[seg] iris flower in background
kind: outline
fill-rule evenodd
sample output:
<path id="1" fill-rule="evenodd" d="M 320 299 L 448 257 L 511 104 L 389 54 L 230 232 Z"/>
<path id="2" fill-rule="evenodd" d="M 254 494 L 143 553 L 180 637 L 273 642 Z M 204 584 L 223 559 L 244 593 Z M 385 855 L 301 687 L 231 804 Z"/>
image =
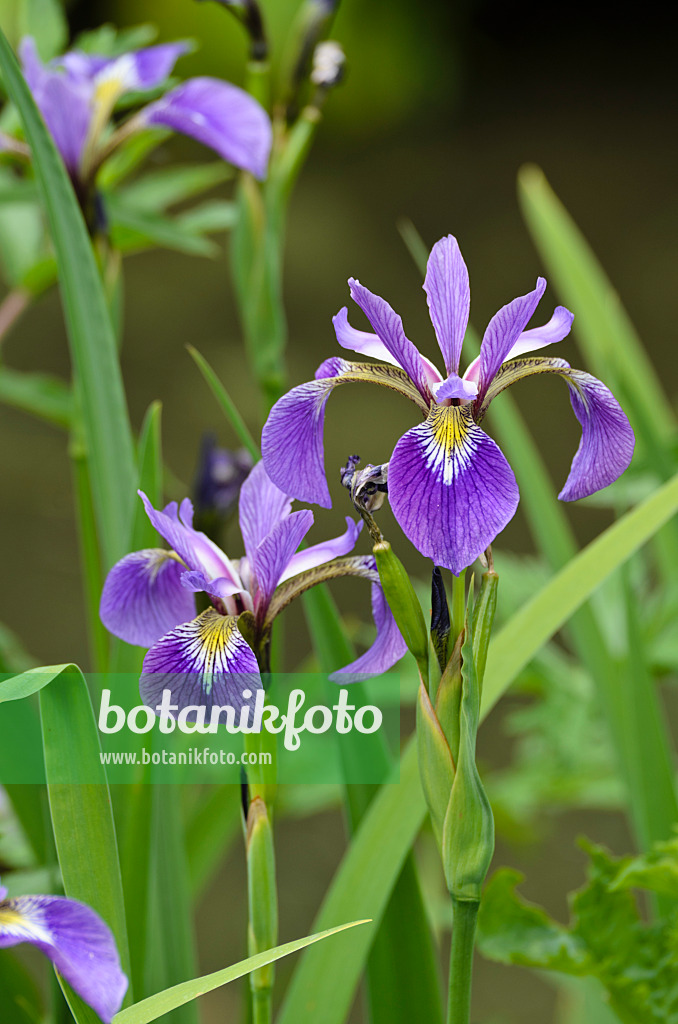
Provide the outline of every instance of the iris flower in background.
<path id="1" fill-rule="evenodd" d="M 214 436 L 210 434 L 203 438 L 198 469 L 193 490 L 194 494 L 196 520 L 210 523 L 226 520 L 236 508 L 241 488 L 253 465 L 253 459 L 245 448 L 234 451 L 219 447 Z"/>
<path id="2" fill-rule="evenodd" d="M 26 80 L 72 178 L 76 184 L 87 180 L 114 143 L 105 133 L 116 103 L 123 95 L 155 89 L 167 79 L 177 60 L 189 48 L 183 43 L 157 45 L 113 57 L 99 56 L 73 50 L 45 65 L 40 60 L 34 40 L 26 36 L 20 46 L 20 55 Z M 117 134 L 119 140 L 146 128 L 161 128 L 187 135 L 212 148 L 226 161 L 261 178 L 265 177 L 271 145 L 271 125 L 267 114 L 255 99 L 234 85 L 212 78 L 200 77 L 187 80 L 145 106 L 129 120 Z"/>
<path id="3" fill-rule="evenodd" d="M 333 674 L 336 682 L 350 682 L 385 672 L 405 654 L 405 645 L 383 596 L 373 556 L 344 557 L 354 548 L 362 525 L 347 517 L 347 529 L 343 536 L 297 551 L 315 519 L 311 510 L 291 511 L 292 499 L 271 482 L 261 461 L 251 471 L 240 492 L 239 515 L 246 556 L 231 561 L 212 540 L 192 527 L 193 509 L 190 500 L 169 504 L 162 512 L 154 509 L 145 495 L 140 493 L 151 523 L 173 550 L 147 549 L 126 556 L 111 569 L 104 586 L 100 610 L 101 619 L 109 631 L 129 643 L 149 648 L 144 660 L 140 687 L 142 699 L 150 708 L 159 705 L 164 688 L 171 690 L 173 703 L 181 707 L 229 705 L 237 710 L 247 704 L 242 691 L 261 688 L 257 653 L 265 659 L 274 619 L 290 601 L 318 582 L 349 575 L 364 577 L 372 583 L 372 607 L 378 634 L 372 647 L 354 662 Z M 196 615 L 194 593 L 206 593 L 212 606 Z M 251 647 L 239 629 L 238 620 L 246 620 Z"/>
<path id="4" fill-rule="evenodd" d="M 353 363 L 337 356 L 321 363 L 314 381 L 295 387 L 274 405 L 262 434 L 262 456 L 271 480 L 298 499 L 332 507 L 324 469 L 323 427 L 326 401 L 336 386 L 348 382 L 371 382 L 387 386 L 413 401 L 425 419 L 398 440 L 388 466 L 388 490 L 392 510 L 402 529 L 421 553 L 457 575 L 483 552 L 514 515 L 520 497 L 514 474 L 498 446 L 478 427 L 491 401 L 509 385 L 534 374 L 555 373 L 567 381 L 573 410 L 582 427 L 582 438 L 560 500 L 577 500 L 610 485 L 630 465 L 635 437 L 625 414 L 607 387 L 595 378 L 557 357 L 523 357 L 528 353 L 562 340 L 570 332 L 573 316 L 565 307 L 557 307 L 549 323 L 526 330 L 546 287 L 545 279 L 539 277 L 535 290 L 508 303 L 491 319 L 483 338 L 479 357 L 459 376 L 461 349 L 469 317 L 470 297 L 468 272 L 455 238 L 450 235 L 437 242 L 430 253 L 424 285 L 434 330 L 445 363 L 445 378 L 405 335 L 401 319 L 387 302 L 350 278 L 350 295 L 369 320 L 374 334 L 351 328 L 346 307 L 332 319 L 339 345 L 381 363 Z"/>
<path id="5" fill-rule="evenodd" d="M 101 918 L 88 906 L 70 898 L 42 895 L 7 898 L 7 889 L 0 886 L 0 949 L 26 943 L 36 946 L 51 960 L 55 967 L 72 988 L 99 1016 L 104 1024 L 108 1024 L 120 1009 L 128 986 L 127 978 L 122 971 L 113 935 Z"/>

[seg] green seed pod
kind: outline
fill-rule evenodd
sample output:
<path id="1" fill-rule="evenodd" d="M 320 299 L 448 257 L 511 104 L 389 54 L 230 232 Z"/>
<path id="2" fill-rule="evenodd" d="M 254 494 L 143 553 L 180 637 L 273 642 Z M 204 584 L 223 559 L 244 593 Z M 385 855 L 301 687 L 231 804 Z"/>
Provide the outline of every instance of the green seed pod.
<path id="1" fill-rule="evenodd" d="M 374 545 L 373 550 L 385 596 L 399 629 L 410 651 L 416 659 L 422 680 L 428 685 L 429 659 L 429 638 L 420 604 L 406 570 L 391 548 L 389 542 L 381 541 Z"/>

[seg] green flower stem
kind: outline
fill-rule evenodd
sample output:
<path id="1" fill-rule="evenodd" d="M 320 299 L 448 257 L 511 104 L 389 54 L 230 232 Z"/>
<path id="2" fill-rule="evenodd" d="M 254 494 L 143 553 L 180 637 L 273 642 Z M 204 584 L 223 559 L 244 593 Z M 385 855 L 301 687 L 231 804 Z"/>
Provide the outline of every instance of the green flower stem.
<path id="1" fill-rule="evenodd" d="M 465 568 L 458 577 L 453 576 L 452 583 L 452 635 L 454 643 L 464 627 L 466 611 L 466 575 L 467 571 Z"/>
<path id="2" fill-rule="evenodd" d="M 447 1024 L 469 1024 L 470 1015 L 474 943 L 479 906 L 479 901 L 471 900 L 458 900 L 452 897 L 453 915 L 452 941 L 450 959 L 449 994 Z"/>

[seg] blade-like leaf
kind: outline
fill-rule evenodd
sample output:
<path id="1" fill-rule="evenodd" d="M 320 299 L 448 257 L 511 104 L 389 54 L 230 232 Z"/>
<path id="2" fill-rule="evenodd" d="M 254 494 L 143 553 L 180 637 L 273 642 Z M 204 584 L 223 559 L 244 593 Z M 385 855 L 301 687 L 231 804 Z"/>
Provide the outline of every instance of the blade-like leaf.
<path id="1" fill-rule="evenodd" d="M 190 981 L 180 984 L 146 999 L 120 1012 L 114 1019 L 114 1024 L 149 1024 L 163 1015 L 201 996 L 248 974 L 257 969 L 340 932 L 370 922 L 366 920 L 358 920 L 350 923 L 334 927 L 301 939 L 283 944 L 249 958 L 221 971 Z"/>
<path id="2" fill-rule="evenodd" d="M 100 744 L 90 697 L 84 677 L 74 665 L 67 667 L 39 691 L 46 776 L 55 843 L 65 891 L 68 896 L 88 904 L 109 924 L 116 939 L 124 971 L 129 975 L 129 957 L 123 898 L 115 829 L 106 774 L 100 762 Z M 78 784 L 81 765 L 89 778 L 97 778 L 96 784 Z"/>
<path id="3" fill-rule="evenodd" d="M 102 284 L 84 222 L 64 166 L 40 115 L 5 36 L 0 31 L 0 65 L 7 91 L 17 108 L 32 152 L 37 182 L 47 214 L 59 269 L 61 291 L 73 365 L 77 380 L 91 475 L 92 488 L 105 559 L 109 565 L 124 554 L 128 536 L 135 472 L 133 445 L 113 330 L 109 318 Z"/>
<path id="4" fill-rule="evenodd" d="M 223 412 L 241 443 L 249 452 L 254 460 L 260 460 L 260 451 L 249 430 L 235 404 L 214 371 L 202 355 L 193 346 L 187 345 L 188 351 L 198 367 Z"/>
<path id="5" fill-rule="evenodd" d="M 26 373 L 3 366 L 0 370 L 0 401 L 8 405 L 26 412 L 66 429 L 70 426 L 73 413 L 73 402 L 70 388 L 60 379 L 42 374 Z"/>
<path id="6" fill-rule="evenodd" d="M 678 474 L 641 504 L 621 518 L 585 548 L 516 614 L 496 636 L 490 647 L 483 693 L 483 708 L 486 715 L 510 683 L 538 649 L 557 631 L 605 579 L 655 534 L 678 510 Z"/>

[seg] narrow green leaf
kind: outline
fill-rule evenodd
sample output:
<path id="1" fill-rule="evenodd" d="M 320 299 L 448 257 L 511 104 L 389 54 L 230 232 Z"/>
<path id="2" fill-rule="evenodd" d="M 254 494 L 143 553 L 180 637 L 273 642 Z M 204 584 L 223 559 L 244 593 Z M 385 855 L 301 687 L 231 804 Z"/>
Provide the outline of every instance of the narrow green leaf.
<path id="1" fill-rule="evenodd" d="M 161 433 L 162 403 L 154 400 L 149 407 L 144 418 L 138 443 L 139 487 L 149 498 L 154 507 L 158 507 L 162 500 L 163 483 L 162 438 Z M 134 509 L 131 538 L 129 548 L 134 551 L 157 545 L 157 535 L 146 514 L 141 500 L 137 497 Z"/>
<path id="2" fill-rule="evenodd" d="M 534 166 L 525 166 L 518 177 L 519 197 L 528 228 L 567 306 L 576 314 L 573 329 L 583 345 L 593 372 L 615 387 L 618 382 L 621 397 L 626 398 L 649 438 L 668 439 L 675 424 L 675 415 L 652 365 L 616 293 L 586 241 L 549 185 L 542 171 Z"/>
<path id="3" fill-rule="evenodd" d="M 125 254 L 140 252 L 152 247 L 161 247 L 197 256 L 212 258 L 218 256 L 220 251 L 218 245 L 174 218 L 169 216 L 148 212 L 132 207 L 128 207 L 116 197 L 109 195 L 105 201 L 111 224 L 111 236 L 115 247 Z"/>
<path id="4" fill-rule="evenodd" d="M 49 685 L 40 688 L 40 703 L 46 776 L 56 849 L 66 895 L 91 905 L 110 926 L 116 939 L 124 971 L 129 975 L 129 958 L 122 889 L 115 830 L 106 775 L 100 763 L 100 744 L 90 697 L 84 677 L 75 666 L 65 666 Z M 95 784 L 78 784 L 78 765 L 85 766 L 89 777 L 98 779 Z"/>
<path id="5" fill-rule="evenodd" d="M 70 664 L 61 664 L 61 665 L 32 668 L 18 675 L 0 682 L 0 704 L 6 701 L 21 700 L 38 692 L 63 673 L 69 671 L 79 671 L 76 665 Z"/>
<path id="6" fill-rule="evenodd" d="M 211 787 L 188 821 L 186 827 L 186 850 L 192 898 L 195 903 L 206 890 L 220 864 L 230 850 L 232 842 L 241 830 L 241 797 L 239 787 L 225 785 Z"/>
<path id="7" fill-rule="evenodd" d="M 200 194 L 233 177 L 233 169 L 223 161 L 179 166 L 175 165 L 156 171 L 146 173 L 135 181 L 118 191 L 117 196 L 128 208 L 132 207 L 146 211 L 160 212 L 177 203 Z"/>
<path id="8" fill-rule="evenodd" d="M 187 345 L 188 351 L 198 367 L 223 412 L 238 438 L 251 455 L 253 459 L 258 461 L 260 457 L 260 451 L 249 430 L 235 404 L 214 371 L 202 355 L 192 345 Z"/>
<path id="9" fill-rule="evenodd" d="M 5 366 L 0 368 L 0 401 L 9 406 L 19 409 L 62 428 L 69 429 L 73 414 L 73 400 L 70 387 L 58 378 L 43 374 L 20 372 Z"/>
<path id="10" fill-rule="evenodd" d="M 336 926 L 304 938 L 280 945 L 270 950 L 255 955 L 230 967 L 207 976 L 183 983 L 146 999 L 120 1012 L 114 1019 L 114 1024 L 149 1024 L 170 1011 L 235 980 L 255 970 L 333 935 L 370 922 L 366 920 L 358 920 L 347 924 Z"/>
<path id="11" fill-rule="evenodd" d="M 102 284 L 84 222 L 64 166 L 46 129 L 4 34 L 0 32 L 0 63 L 6 88 L 22 119 L 27 140 L 31 147 L 37 182 L 47 214 L 59 268 L 61 290 L 73 364 L 79 383 L 79 395 L 91 469 L 92 488 L 106 563 L 111 564 L 125 553 L 135 475 L 133 446 L 113 331 L 109 318 Z"/>
<path id="12" fill-rule="evenodd" d="M 148 906 L 149 914 L 146 930 L 147 949 L 145 955 L 147 965 L 145 991 L 164 990 L 177 981 L 185 981 L 195 976 L 197 965 L 192 910 L 181 803 L 178 788 L 170 785 L 154 785 L 152 802 L 151 857 L 147 866 L 150 881 Z M 185 1000 L 178 1004 L 167 1020 L 167 1024 L 198 1024 L 198 1010 L 194 1003 Z"/>
<path id="13" fill-rule="evenodd" d="M 483 697 L 483 707 L 485 714 L 491 709 L 510 683 L 538 649 L 555 633 L 607 577 L 654 535 L 678 510 L 678 474 L 641 504 L 621 518 L 591 543 L 572 560 L 505 625 L 492 642 L 488 657 Z"/>

